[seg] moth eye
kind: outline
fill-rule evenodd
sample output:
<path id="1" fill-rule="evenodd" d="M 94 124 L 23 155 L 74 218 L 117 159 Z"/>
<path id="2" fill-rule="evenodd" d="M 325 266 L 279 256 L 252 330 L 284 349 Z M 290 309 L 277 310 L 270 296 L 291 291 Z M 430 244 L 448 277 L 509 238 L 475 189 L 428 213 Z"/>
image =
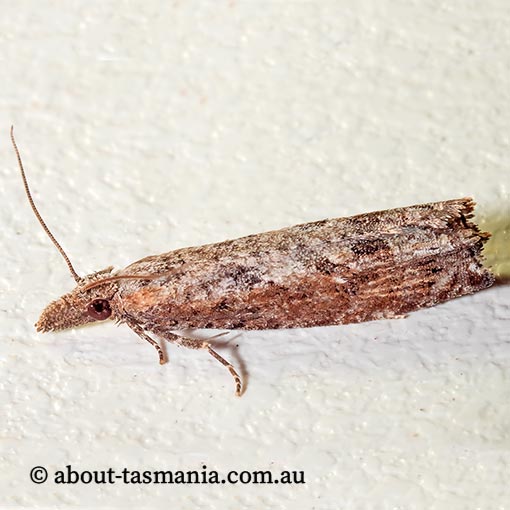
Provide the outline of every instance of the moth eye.
<path id="1" fill-rule="evenodd" d="M 97 320 L 102 320 L 106 319 L 111 316 L 112 311 L 108 300 L 102 299 L 95 299 L 88 304 L 87 311 L 88 315 L 93 318 Z"/>

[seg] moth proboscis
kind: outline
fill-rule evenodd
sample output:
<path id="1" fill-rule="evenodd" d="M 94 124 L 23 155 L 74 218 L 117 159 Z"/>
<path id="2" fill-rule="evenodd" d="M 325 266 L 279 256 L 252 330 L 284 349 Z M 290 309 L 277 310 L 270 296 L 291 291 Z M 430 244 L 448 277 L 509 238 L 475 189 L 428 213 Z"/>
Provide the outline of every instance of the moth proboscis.
<path id="1" fill-rule="evenodd" d="M 123 269 L 115 271 L 110 267 L 83 277 L 78 276 L 69 258 L 44 222 L 33 201 L 11 126 L 11 137 L 28 200 L 39 222 L 64 259 L 76 284 L 75 289 L 47 305 L 36 324 L 37 331 L 56 331 L 107 319 L 127 324 L 137 335 L 148 342 L 157 350 L 161 365 L 166 361 L 160 345 L 147 333 L 188 348 L 205 350 L 228 369 L 234 379 L 237 396 L 244 392 L 241 379 L 232 365 L 212 349 L 210 342 L 176 335 L 175 330 L 196 329 L 256 330 L 326 326 L 402 317 L 410 312 L 490 287 L 495 277 L 482 263 L 482 247 L 491 234 L 480 231 L 471 220 L 475 202 L 470 198 L 462 198 L 309 223 L 203 246 L 185 248 L 141 259 Z"/>

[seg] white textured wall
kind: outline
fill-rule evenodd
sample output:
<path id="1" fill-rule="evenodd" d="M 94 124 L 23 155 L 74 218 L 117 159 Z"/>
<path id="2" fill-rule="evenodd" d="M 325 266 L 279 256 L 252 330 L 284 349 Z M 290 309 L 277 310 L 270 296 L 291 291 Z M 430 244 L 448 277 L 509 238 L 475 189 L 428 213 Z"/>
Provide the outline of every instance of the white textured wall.
<path id="1" fill-rule="evenodd" d="M 82 275 L 112 264 L 120 268 L 143 256 L 308 221 L 473 194 L 479 203 L 479 220 L 495 233 L 487 254 L 499 274 L 510 275 L 510 4 L 506 1 L 314 1 L 111 2 L 27 0 L 3 3 L 0 21 L 0 137 L 2 264 L 0 291 L 0 507 L 179 508 L 419 509 L 506 508 L 510 500 L 510 286 L 502 284 L 482 293 L 413 314 L 408 319 L 329 328 L 228 334 L 230 345 L 220 351 L 250 374 L 246 395 L 235 399 L 230 375 L 206 354 L 168 347 L 170 363 L 159 367 L 155 351 L 125 327 L 103 324 L 57 334 L 37 334 L 32 327 L 42 307 L 71 288 L 73 283 L 61 258 L 41 230 L 26 203 L 7 133 L 13 123 L 40 210 Z M 36 485 L 29 480 L 29 468 L 41 464 L 51 472 L 70 464 L 77 469 L 199 469 L 204 463 L 211 469 L 293 469 L 305 471 L 306 485 L 101 485 Z"/>

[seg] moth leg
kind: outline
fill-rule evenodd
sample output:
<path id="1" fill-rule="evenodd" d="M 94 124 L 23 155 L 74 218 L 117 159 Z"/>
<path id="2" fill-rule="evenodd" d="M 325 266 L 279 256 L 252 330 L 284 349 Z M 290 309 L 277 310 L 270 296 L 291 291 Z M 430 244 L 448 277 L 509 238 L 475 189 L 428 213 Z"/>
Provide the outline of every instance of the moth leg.
<path id="1" fill-rule="evenodd" d="M 240 377 L 234 368 L 233 365 L 213 350 L 210 343 L 204 340 L 188 338 L 179 336 L 172 333 L 165 333 L 165 337 L 170 341 L 187 348 L 194 349 L 202 349 L 207 350 L 210 355 L 228 369 L 234 380 L 236 389 L 235 392 L 236 396 L 241 396 L 242 392 L 242 382 Z"/>
<path id="2" fill-rule="evenodd" d="M 210 355 L 226 367 L 227 367 L 230 373 L 234 379 L 236 389 L 235 392 L 236 396 L 242 396 L 242 382 L 240 377 L 232 365 L 215 351 L 212 349 L 208 343 L 206 343 L 206 347 Z"/>
<path id="3" fill-rule="evenodd" d="M 161 365 L 165 363 L 165 357 L 163 351 L 158 343 L 145 333 L 145 331 L 135 322 L 127 321 L 128 326 L 140 337 L 148 342 L 157 350 L 159 358 L 159 362 Z"/>

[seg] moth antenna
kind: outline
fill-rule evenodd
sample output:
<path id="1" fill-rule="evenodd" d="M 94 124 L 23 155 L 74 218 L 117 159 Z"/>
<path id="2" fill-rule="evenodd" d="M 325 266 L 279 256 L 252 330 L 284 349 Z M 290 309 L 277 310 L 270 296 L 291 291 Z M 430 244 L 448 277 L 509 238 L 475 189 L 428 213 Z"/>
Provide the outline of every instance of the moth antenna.
<path id="1" fill-rule="evenodd" d="M 142 275 L 144 274 L 134 275 L 116 275 L 99 279 L 91 282 L 87 284 L 80 289 L 83 292 L 110 282 L 121 280 L 149 280 L 158 279 L 163 277 L 168 273 L 153 273 L 155 274 L 150 274 Z"/>
<path id="2" fill-rule="evenodd" d="M 11 126 L 10 133 L 11 140 L 15 151 L 19 166 L 26 194 L 31 207 L 35 215 L 46 233 L 53 243 L 64 259 L 70 271 L 72 276 L 77 283 L 80 283 L 82 279 L 76 272 L 69 258 L 61 246 L 55 238 L 45 223 L 36 207 L 31 194 L 19 151 L 13 133 L 13 126 Z"/>

